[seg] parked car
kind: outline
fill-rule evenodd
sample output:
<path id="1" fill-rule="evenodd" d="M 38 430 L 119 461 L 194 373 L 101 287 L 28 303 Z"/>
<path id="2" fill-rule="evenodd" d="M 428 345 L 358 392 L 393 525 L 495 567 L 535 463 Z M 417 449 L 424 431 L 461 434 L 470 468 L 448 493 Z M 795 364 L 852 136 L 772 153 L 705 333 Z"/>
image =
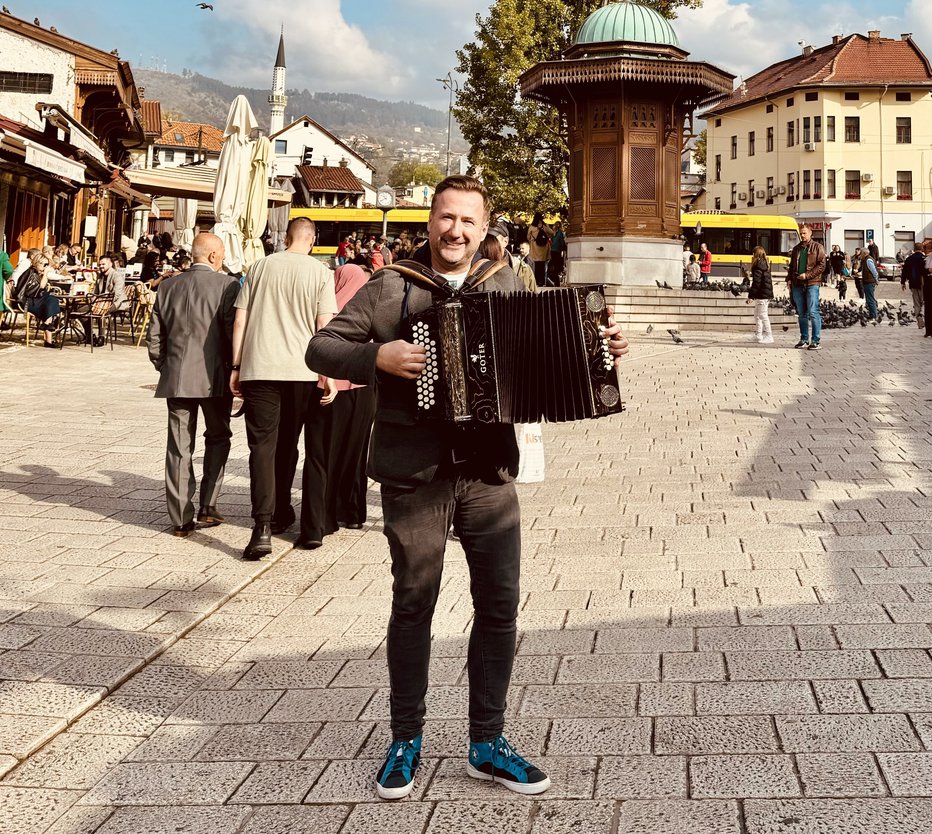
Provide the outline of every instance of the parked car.
<path id="1" fill-rule="evenodd" d="M 900 279 L 902 271 L 902 264 L 898 262 L 895 258 L 889 257 L 880 257 L 876 264 L 880 279 L 884 279 L 892 281 Z"/>

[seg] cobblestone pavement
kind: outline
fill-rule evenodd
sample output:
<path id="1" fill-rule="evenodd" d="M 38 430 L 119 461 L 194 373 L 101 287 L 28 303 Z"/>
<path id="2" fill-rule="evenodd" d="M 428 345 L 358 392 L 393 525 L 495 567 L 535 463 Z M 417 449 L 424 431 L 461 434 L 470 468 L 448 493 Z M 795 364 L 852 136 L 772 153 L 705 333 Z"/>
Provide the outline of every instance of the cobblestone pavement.
<path id="1" fill-rule="evenodd" d="M 624 367 L 629 413 L 606 421 L 546 427 L 547 480 L 521 487 L 525 536 L 520 637 L 507 730 L 519 747 L 551 773 L 555 785 L 542 799 L 524 798 L 465 777 L 465 651 L 471 611 L 463 552 L 451 541 L 437 616 L 423 765 L 411 798 L 392 805 L 376 801 L 371 781 L 386 744 L 387 690 L 383 637 L 390 596 L 390 575 L 374 491 L 370 529 L 332 536 L 318 552 L 291 551 L 282 537 L 270 561 L 246 565 L 236 558 L 248 535 L 245 442 L 239 425 L 222 506 L 231 522 L 180 541 L 165 534 L 161 475 L 165 409 L 144 386 L 155 381 L 141 350 L 5 350 L 0 358 L 0 773 L 0 830 L 4 834 L 362 832 L 382 831 L 628 834 L 926 834 L 932 827 L 932 345 L 914 327 L 827 332 L 822 353 L 794 352 L 795 333 L 780 333 L 773 349 L 704 334 L 677 348 L 664 336 L 633 338 L 634 356 Z"/>

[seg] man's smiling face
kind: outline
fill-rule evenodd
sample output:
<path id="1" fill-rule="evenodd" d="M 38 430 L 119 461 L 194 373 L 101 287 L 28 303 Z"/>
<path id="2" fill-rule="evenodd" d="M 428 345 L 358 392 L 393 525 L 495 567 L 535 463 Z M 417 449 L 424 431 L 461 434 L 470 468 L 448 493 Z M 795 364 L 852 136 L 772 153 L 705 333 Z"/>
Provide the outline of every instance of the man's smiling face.
<path id="1" fill-rule="evenodd" d="M 486 235 L 489 223 L 482 195 L 477 192 L 456 190 L 451 188 L 444 191 L 436 198 L 428 219 L 428 240 L 431 252 L 433 269 L 441 273 L 455 273 L 467 270 L 479 246 Z"/>

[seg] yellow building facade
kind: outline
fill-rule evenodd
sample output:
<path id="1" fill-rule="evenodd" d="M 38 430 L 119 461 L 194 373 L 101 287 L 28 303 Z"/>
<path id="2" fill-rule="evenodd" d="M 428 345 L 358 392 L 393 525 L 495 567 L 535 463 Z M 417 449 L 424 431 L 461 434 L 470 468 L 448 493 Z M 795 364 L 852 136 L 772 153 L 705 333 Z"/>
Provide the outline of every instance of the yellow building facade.
<path id="1" fill-rule="evenodd" d="M 932 235 L 932 66 L 909 35 L 893 40 L 872 31 L 867 35 L 836 36 L 831 44 L 816 50 L 806 46 L 801 55 L 762 70 L 702 114 L 707 120 L 707 208 L 734 212 L 789 215 L 812 226 L 814 236 L 829 246 L 837 244 L 850 253 L 874 239 L 884 257 L 910 252 L 914 243 Z"/>

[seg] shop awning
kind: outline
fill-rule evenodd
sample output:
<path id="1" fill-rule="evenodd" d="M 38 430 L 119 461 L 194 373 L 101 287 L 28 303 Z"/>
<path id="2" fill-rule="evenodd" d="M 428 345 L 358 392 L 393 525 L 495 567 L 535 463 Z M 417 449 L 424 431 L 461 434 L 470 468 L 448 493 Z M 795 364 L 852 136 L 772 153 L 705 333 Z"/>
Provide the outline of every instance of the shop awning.
<path id="1" fill-rule="evenodd" d="M 213 199 L 216 176 L 216 169 L 195 166 L 187 167 L 148 169 L 127 169 L 124 173 L 132 186 L 138 191 L 154 196 L 190 198 L 209 201 Z M 290 204 L 292 195 L 280 189 L 269 188 L 269 204 Z"/>
<path id="2" fill-rule="evenodd" d="M 110 182 L 104 183 L 100 186 L 127 201 L 130 205 L 147 208 L 151 206 L 152 201 L 150 197 L 143 193 L 133 188 L 127 181 L 122 178 L 120 172 L 115 172 Z"/>
<path id="3" fill-rule="evenodd" d="M 38 140 L 0 128 L 0 147 L 22 157 L 22 161 L 28 166 L 36 169 L 46 175 L 51 175 L 81 185 L 86 184 L 85 165 L 67 157 Z"/>

